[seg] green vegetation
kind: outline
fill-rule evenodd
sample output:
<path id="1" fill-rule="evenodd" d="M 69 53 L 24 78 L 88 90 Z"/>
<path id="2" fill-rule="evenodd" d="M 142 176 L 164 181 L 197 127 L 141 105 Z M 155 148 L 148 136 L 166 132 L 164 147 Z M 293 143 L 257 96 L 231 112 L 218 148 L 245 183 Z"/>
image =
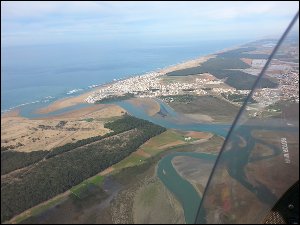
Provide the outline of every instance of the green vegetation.
<path id="1" fill-rule="evenodd" d="M 112 130 L 116 133 L 122 132 L 136 128 L 141 130 L 146 133 L 145 134 L 145 141 L 151 138 L 152 137 L 157 135 L 165 131 L 166 131 L 166 129 L 158 125 L 156 125 L 152 123 L 145 120 L 136 118 L 128 115 L 124 115 L 122 119 L 116 121 L 105 123 L 104 127 Z"/>
<path id="2" fill-rule="evenodd" d="M 114 121 L 105 123 L 104 127 L 113 130 L 113 132 L 108 133 L 102 136 L 96 136 L 85 139 L 79 140 L 77 142 L 73 143 L 68 143 L 62 146 L 57 147 L 53 149 L 50 153 L 47 154 L 46 158 L 51 158 L 62 153 L 67 152 L 74 149 L 94 142 L 99 141 L 104 139 L 115 135 L 125 131 L 128 130 L 136 128 L 147 129 L 147 127 L 150 127 L 148 136 L 154 135 L 151 133 L 152 129 L 151 128 L 156 125 L 152 124 L 145 120 L 138 119 L 128 115 L 124 115 L 121 119 Z M 159 127 L 158 125 L 156 128 Z"/>
<path id="3" fill-rule="evenodd" d="M 259 116 L 262 118 L 270 117 L 275 118 L 281 118 L 283 113 L 286 119 L 290 118 L 292 120 L 297 120 L 299 117 L 299 103 L 295 103 L 290 101 L 291 100 L 280 100 L 276 102 L 267 106 L 265 109 Z"/>
<path id="4" fill-rule="evenodd" d="M 184 94 L 186 95 L 176 95 L 160 96 L 159 98 L 167 102 L 175 101 L 176 102 L 190 103 L 191 102 L 197 98 L 196 96 L 192 95 Z"/>
<path id="5" fill-rule="evenodd" d="M 265 108 L 269 111 L 278 112 L 281 112 L 283 107 L 284 107 L 284 102 L 282 101 L 277 101 L 279 102 L 275 102 L 275 103 L 268 106 Z"/>
<path id="6" fill-rule="evenodd" d="M 91 143 L 102 140 L 102 139 L 115 135 L 115 134 L 113 131 L 112 133 L 108 133 L 102 136 L 96 136 L 85 139 L 79 140 L 74 143 L 68 143 L 62 146 L 56 147 L 53 149 L 51 151 L 46 157 L 48 159 L 60 154 L 70 151 L 74 149 Z"/>
<path id="7" fill-rule="evenodd" d="M 225 73 L 228 69 L 246 69 L 250 67 L 250 66 L 239 59 L 233 58 L 222 58 L 216 57 L 218 58 L 212 58 L 205 62 L 200 66 L 185 69 L 174 71 L 166 74 L 169 76 L 182 76 L 199 74 L 204 73 L 211 73 L 217 77 L 221 79 L 226 77 L 222 73 L 225 69 Z M 228 77 L 228 73 L 227 71 L 227 75 Z"/>
<path id="8" fill-rule="evenodd" d="M 236 102 L 244 102 L 246 99 L 248 95 L 249 94 L 230 94 L 222 93 L 221 95 L 225 98 L 229 100 L 229 101 Z M 250 99 L 247 101 L 250 103 L 257 103 L 251 96 Z"/>
<path id="9" fill-rule="evenodd" d="M 79 121 L 82 121 L 90 122 L 94 121 L 94 118 L 88 118 L 84 119 Z"/>
<path id="10" fill-rule="evenodd" d="M 223 142 L 223 139 L 215 135 L 210 141 L 198 144 L 194 144 L 184 145 L 174 147 L 170 147 L 160 152 L 152 157 L 145 159 L 143 163 L 125 168 L 116 172 L 111 174 L 114 180 L 123 185 L 135 185 L 139 181 L 145 178 L 146 174 L 152 174 L 158 161 L 165 155 L 171 152 L 178 151 L 182 152 L 199 151 L 209 152 L 214 151 L 218 152 Z M 81 192 L 85 191 L 89 193 L 89 198 L 80 199 L 72 194 L 71 197 L 75 205 L 80 205 L 80 210 L 76 213 L 81 213 L 85 208 L 90 206 L 88 202 L 97 202 L 97 205 L 106 196 L 105 192 L 99 192 L 90 193 L 89 189 L 86 185 L 85 188 L 81 188 Z M 163 143 L 167 144 L 167 141 L 171 141 L 175 140 L 171 137 L 182 137 L 175 131 L 169 130 L 155 137 L 151 138 L 151 141 L 147 142 L 148 143 L 155 139 L 159 142 L 158 137 L 162 136 L 160 139 L 166 141 Z M 24 223 L 37 223 L 43 221 L 43 214 L 36 217 L 30 214 L 21 217 L 20 221 L 22 221 L 25 219 Z M 166 195 L 164 194 L 159 195 L 160 191 L 156 197 L 156 202 L 153 202 L 153 205 L 159 205 L 163 208 L 168 199 L 165 199 Z M 67 203 L 65 204 L 60 204 L 59 212 L 69 212 L 69 204 Z M 37 211 L 41 208 L 44 210 L 48 210 L 43 206 L 37 208 L 32 210 Z M 163 186 L 157 186 L 161 191 Z M 151 189 L 151 184 L 146 185 Z M 82 193 L 81 197 L 87 194 Z M 54 219 L 54 221 L 59 221 L 59 219 Z M 144 197 L 143 193 L 140 197 Z M 153 209 L 151 205 L 149 209 Z M 166 215 L 170 215 L 171 211 Z M 154 191 L 150 190 L 151 194 Z M 153 144 L 153 150 L 155 147 Z M 68 199 L 66 202 L 70 202 Z M 164 208 L 162 212 L 165 212 Z M 160 200 L 158 204 L 158 199 Z M 97 186 L 101 186 L 101 184 Z M 126 204 L 128 203 L 126 200 Z M 123 159 L 126 160 L 127 158 Z"/>
<path id="11" fill-rule="evenodd" d="M 127 167 L 129 167 L 142 164 L 146 158 L 147 157 L 139 156 L 141 155 L 132 154 L 131 155 L 127 157 L 121 161 L 114 165 L 113 166 L 114 169 L 118 171 Z"/>
<path id="12" fill-rule="evenodd" d="M 167 131 L 159 135 L 152 138 L 147 142 L 140 147 L 143 151 L 153 156 L 163 151 L 159 148 L 161 147 L 179 140 L 184 140 L 184 137 L 175 131 L 169 130 L 167 130 Z"/>
<path id="13" fill-rule="evenodd" d="M 212 58 L 203 63 L 199 66 L 180 70 L 174 71 L 166 74 L 169 76 L 183 76 L 199 74 L 206 73 L 210 73 L 220 79 L 226 78 L 225 83 L 237 89 L 251 89 L 253 84 L 257 77 L 238 70 L 236 69 L 246 69 L 250 67 L 250 66 L 239 59 L 243 57 L 247 58 L 251 58 L 267 57 L 262 54 L 243 54 L 240 53 L 249 50 L 248 48 L 246 49 L 239 49 L 230 51 L 223 53 L 218 54 L 216 58 Z M 262 78 L 260 82 L 262 88 L 267 88 L 265 87 L 273 88 L 279 85 L 267 78 Z"/>
<path id="14" fill-rule="evenodd" d="M 140 147 L 141 150 L 150 155 L 153 156 L 163 151 L 161 150 L 164 150 L 159 148 L 165 145 L 174 143 L 176 141 L 180 140 L 188 143 L 199 139 L 195 138 L 191 138 L 190 140 L 185 140 L 185 136 L 182 135 L 175 131 L 169 130 L 168 130 L 152 138 L 141 146 Z M 143 156 L 132 153 L 132 154 L 113 166 L 114 170 L 115 171 L 119 171 L 127 167 L 130 167 L 142 164 L 148 157 Z"/>
<path id="15" fill-rule="evenodd" d="M 95 185 L 99 185 L 98 186 L 102 185 L 104 178 L 103 176 L 97 175 L 96 176 L 91 178 L 90 180 L 89 178 L 89 182 Z"/>
<path id="16" fill-rule="evenodd" d="M 9 150 L 10 151 L 7 151 L 1 152 L 1 175 L 3 175 L 15 170 L 28 166 L 41 160 L 45 157 L 48 152 L 49 151 L 35 151 L 27 153 L 25 152 L 21 152 Z"/>
<path id="17" fill-rule="evenodd" d="M 159 157 L 155 158 L 155 162 L 152 158 L 146 158 L 133 153 L 118 163 L 113 165 L 114 172 L 110 174 L 116 178 L 116 180 L 118 176 L 118 182 L 120 181 L 124 184 L 128 184 L 131 182 L 135 183 L 135 179 L 139 176 L 146 170 L 149 169 L 149 166 L 153 166 L 159 159 Z M 81 205 L 86 203 L 89 196 L 95 201 L 100 202 L 100 200 L 97 200 L 99 193 L 91 193 L 90 189 L 93 188 L 95 189 L 95 186 L 99 187 L 99 192 L 103 188 L 101 187 L 105 177 L 103 176 L 97 175 L 92 177 L 73 187 L 70 191 L 74 192 L 70 196 L 74 201 L 75 204 Z M 164 140 L 165 145 L 169 141 L 175 140 L 170 136 L 176 136 L 181 137 L 174 131 L 169 131 L 169 130 L 150 139 Z M 38 223 L 35 221 L 39 221 L 33 216 L 38 215 L 31 212 L 25 216 L 20 214 L 20 219 L 18 216 L 17 220 L 21 222 L 32 223 Z M 32 211 L 41 213 L 49 208 L 55 204 L 49 204 L 49 206 L 47 202 L 46 206 L 43 205 L 33 209 Z M 106 196 L 105 192 L 99 194 L 101 196 Z M 67 207 L 63 204 L 59 207 Z M 129 172 L 126 168 L 130 168 Z M 98 184 L 97 180 L 101 180 Z M 162 137 L 158 139 L 156 138 L 162 136 Z M 160 151 L 161 154 L 164 151 Z M 55 199 L 51 200 L 49 201 L 54 201 Z M 64 208 L 61 209 L 65 210 Z M 152 147 L 155 148 L 155 146 Z"/>
<path id="18" fill-rule="evenodd" d="M 129 184 L 133 182 L 136 183 L 139 176 L 153 166 L 164 156 L 172 152 L 203 152 L 207 153 L 218 154 L 222 146 L 224 139 L 219 136 L 215 135 L 209 140 L 211 141 L 195 144 L 178 145 L 166 148 L 164 151 L 155 151 L 160 145 L 155 146 L 155 142 L 152 142 L 152 140 L 158 141 L 158 137 L 161 137 L 161 141 L 173 140 L 172 137 L 177 136 L 176 132 L 169 130 L 166 131 L 158 136 L 151 139 L 151 141 L 146 143 L 150 143 L 153 149 L 153 153 L 152 157 L 145 159 L 143 163 L 139 165 L 134 166 L 125 168 L 119 172 L 112 174 L 113 178 L 118 182 L 125 185 Z M 140 149 L 144 149 L 145 143 Z"/>
<path id="19" fill-rule="evenodd" d="M 95 104 L 108 103 L 116 101 L 126 100 L 134 97 L 134 94 L 132 93 L 126 93 L 125 95 L 119 96 L 112 95 L 107 97 L 100 100 L 97 100 L 95 103 Z"/>
<path id="20" fill-rule="evenodd" d="M 249 51 L 253 51 L 257 49 L 254 47 L 247 47 L 245 48 L 240 48 L 232 50 L 218 54 L 219 57 L 236 58 L 243 58 L 260 59 L 268 59 L 269 55 L 270 54 L 256 54 L 248 53 Z"/>
<path id="21" fill-rule="evenodd" d="M 85 145 L 74 145 L 74 149 L 66 148 L 69 151 L 64 151 L 56 152 L 55 156 L 42 161 L 30 170 L 25 173 L 20 172 L 13 175 L 19 179 L 1 179 L 1 206 L 2 212 L 0 221 L 4 221 L 21 212 L 53 197 L 60 193 L 64 192 L 88 178 L 93 176 L 123 159 L 138 149 L 139 146 L 152 137 L 165 131 L 166 129 L 152 123 L 126 115 L 121 119 L 105 124 L 108 128 L 114 130 L 115 135 L 104 138 L 93 142 L 89 138 Z M 89 187 L 93 188 L 95 184 L 90 184 Z"/>
<path id="22" fill-rule="evenodd" d="M 94 186 L 101 186 L 104 180 L 104 177 L 99 175 L 97 175 L 93 177 L 84 181 L 81 183 L 75 186 L 70 189 L 71 193 L 76 197 L 80 199 L 82 199 L 87 196 L 86 195 L 88 192 L 87 188 L 88 189 L 89 189 Z"/>
<path id="23" fill-rule="evenodd" d="M 179 146 L 172 147 L 172 151 L 183 152 L 201 152 L 205 153 L 218 154 L 225 139 L 217 135 L 214 135 L 213 137 L 209 139 L 209 141 L 203 143 L 195 144 L 177 145 Z"/>

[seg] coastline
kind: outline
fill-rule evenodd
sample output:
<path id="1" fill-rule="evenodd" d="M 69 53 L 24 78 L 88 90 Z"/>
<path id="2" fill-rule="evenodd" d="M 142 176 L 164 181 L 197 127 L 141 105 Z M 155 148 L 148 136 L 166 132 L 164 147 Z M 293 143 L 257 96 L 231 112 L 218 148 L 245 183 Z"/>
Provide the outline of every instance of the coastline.
<path id="1" fill-rule="evenodd" d="M 41 114 L 45 114 L 49 113 L 54 112 L 61 109 L 83 103 L 88 103 L 84 100 L 93 93 L 99 90 L 108 85 L 110 85 L 119 81 L 128 79 L 129 78 L 137 76 L 138 75 L 132 75 L 134 76 L 129 76 L 125 78 L 116 80 L 112 80 L 112 81 L 107 83 L 98 85 L 90 90 L 88 90 L 77 96 L 62 98 L 55 101 L 51 103 L 45 107 L 37 109 L 34 113 Z M 241 47 L 243 45 L 245 45 L 245 43 L 241 43 L 243 44 L 239 44 L 229 47 L 225 48 L 221 50 L 201 56 L 198 57 L 193 59 L 189 59 L 175 64 L 166 66 L 162 68 L 159 68 L 148 72 L 153 72 L 162 73 L 161 77 L 162 76 L 169 72 L 176 70 L 193 67 L 202 63 L 213 57 L 217 54 Z M 5 114 L 11 111 L 8 111 L 1 115 L 2 118 L 4 114 Z M 19 109 L 22 107 L 18 107 L 15 109 Z"/>
<path id="2" fill-rule="evenodd" d="M 87 92 L 78 96 L 66 98 L 60 99 L 52 103 L 45 107 L 37 109 L 35 112 L 35 113 L 40 114 L 45 114 L 53 112 L 58 110 L 61 109 L 72 106 L 82 103 L 85 103 L 84 99 L 90 94 L 91 94 L 91 92 Z"/>
<path id="3" fill-rule="evenodd" d="M 40 114 L 46 114 L 52 112 L 68 107 L 83 103 L 88 103 L 84 100 L 91 94 L 100 90 L 106 86 L 114 83 L 118 81 L 112 81 L 112 82 L 93 88 L 93 89 L 74 97 L 72 97 L 60 99 L 52 103 L 51 103 L 47 106 L 39 109 L 35 111 L 35 113 Z M 205 55 L 207 56 L 202 56 L 196 59 L 190 60 L 174 65 L 168 66 L 164 68 L 154 71 L 159 73 L 163 73 L 164 74 L 160 76 L 164 76 L 167 73 L 175 70 L 192 67 L 208 60 L 209 59 L 215 57 L 212 55 Z M 154 114 L 151 111 L 150 114 Z"/>
<path id="4" fill-rule="evenodd" d="M 13 110 L 6 112 L 1 115 L 1 119 L 4 118 L 19 117 L 20 117 L 20 109 L 13 109 Z"/>

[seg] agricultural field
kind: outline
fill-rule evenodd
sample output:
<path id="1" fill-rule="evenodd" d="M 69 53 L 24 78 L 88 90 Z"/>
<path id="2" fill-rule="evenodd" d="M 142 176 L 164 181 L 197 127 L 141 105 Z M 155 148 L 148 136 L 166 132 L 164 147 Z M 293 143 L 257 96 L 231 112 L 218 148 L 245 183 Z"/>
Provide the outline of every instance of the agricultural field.
<path id="1" fill-rule="evenodd" d="M 189 141 L 185 140 L 186 136 L 179 132 L 174 130 L 167 130 L 167 131 L 155 137 L 154 137 L 140 147 L 141 150 L 147 153 L 152 156 L 153 156 L 168 148 L 175 146 L 182 145 L 186 144 L 186 143 L 194 141 L 200 139 L 195 138 L 191 138 Z"/>

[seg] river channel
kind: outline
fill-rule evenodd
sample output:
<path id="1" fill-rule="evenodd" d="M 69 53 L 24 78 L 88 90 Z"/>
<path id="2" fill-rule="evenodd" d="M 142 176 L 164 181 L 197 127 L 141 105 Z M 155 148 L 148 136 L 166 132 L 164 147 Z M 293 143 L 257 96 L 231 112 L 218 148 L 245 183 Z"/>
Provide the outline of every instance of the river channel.
<path id="1" fill-rule="evenodd" d="M 183 207 L 186 223 L 190 224 L 195 222 L 195 220 L 199 206 L 202 200 L 198 193 L 195 189 L 193 185 L 179 175 L 172 164 L 172 158 L 179 156 L 187 156 L 204 160 L 207 160 L 214 163 L 217 155 L 192 152 L 175 152 L 167 155 L 160 160 L 157 167 L 157 175 L 164 184 L 175 196 Z M 271 121 L 267 121 L 264 123 L 256 123 L 239 126 L 238 129 L 239 136 L 247 140 L 246 145 L 238 150 L 234 149 L 226 153 L 228 154 L 224 157 L 230 159 L 227 167 L 230 176 L 237 180 L 250 191 L 257 193 L 263 202 L 270 202 L 274 201 L 274 197 L 271 192 L 262 187 L 263 195 L 261 191 L 256 189 L 248 182 L 244 173 L 244 168 L 248 161 L 251 151 L 254 147 L 255 143 L 260 143 L 268 146 L 274 151 L 272 155 L 264 158 L 257 158 L 253 160 L 260 160 L 280 154 L 280 149 L 275 146 L 270 146 L 262 141 L 255 139 L 251 134 L 251 130 L 264 127 L 264 129 L 277 129 L 283 121 L 277 121 L 276 125 Z M 156 99 L 160 106 L 160 111 L 154 116 L 150 116 L 140 107 L 135 106 L 127 101 L 112 102 L 115 104 L 125 109 L 129 114 L 138 118 L 146 120 L 164 127 L 168 129 L 173 129 L 185 131 L 193 131 L 210 132 L 225 138 L 231 126 L 227 124 L 200 123 L 190 122 L 191 123 L 182 122 L 181 116 L 163 101 Z M 37 114 L 33 114 L 34 110 L 24 110 L 21 115 L 32 118 Z M 233 146 L 238 146 L 240 139 L 236 137 L 232 139 Z M 83 107 L 85 105 L 80 105 L 76 107 Z M 75 107 L 70 107 L 70 110 L 74 109 Z M 50 114 L 55 116 L 55 112 Z M 56 113 L 62 113 L 60 110 Z"/>

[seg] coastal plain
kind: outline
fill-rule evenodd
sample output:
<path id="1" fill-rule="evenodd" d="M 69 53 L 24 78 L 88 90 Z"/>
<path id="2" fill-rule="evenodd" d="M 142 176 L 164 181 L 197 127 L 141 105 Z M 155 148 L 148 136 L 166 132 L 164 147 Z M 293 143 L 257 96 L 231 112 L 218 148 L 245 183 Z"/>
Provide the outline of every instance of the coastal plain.
<path id="1" fill-rule="evenodd" d="M 6 113 L 1 119 L 1 147 L 18 151 L 27 152 L 41 150 L 46 150 L 50 151 L 52 148 L 83 139 L 94 136 L 103 135 L 109 132 L 109 129 L 104 128 L 104 122 L 114 117 L 118 117 L 124 114 L 125 110 L 115 105 L 95 105 L 82 109 L 73 111 L 60 115 L 34 119 L 25 118 L 20 116 L 17 111 Z"/>
<path id="2" fill-rule="evenodd" d="M 21 116 L 17 109 L 1 116 L 1 155 L 19 152 L 27 154 L 41 150 L 48 151 L 38 161 L 1 175 L 1 186 L 11 185 L 23 176 L 21 172 L 29 173 L 37 167 L 45 165 L 57 170 L 69 178 L 59 167 L 49 166 L 60 160 L 62 167 L 69 163 L 70 167 L 71 181 L 76 180 L 78 175 L 85 174 L 79 182 L 71 182 L 62 189 L 57 188 L 56 197 L 52 196 L 36 205 L 32 205 L 24 211 L 20 211 L 6 222 L 11 223 L 138 223 L 182 223 L 187 222 L 185 217 L 186 209 L 176 194 L 169 189 L 157 175 L 159 169 L 158 164 L 164 157 L 174 153 L 183 154 L 174 157 L 170 163 L 180 179 L 188 182 L 201 198 L 213 163 L 198 158 L 190 157 L 188 153 L 196 154 L 198 153 L 216 156 L 219 152 L 224 140 L 217 132 L 200 132 L 189 130 L 167 129 L 131 118 L 127 110 L 114 102 L 104 104 L 96 101 L 99 93 L 111 85 L 105 85 L 78 96 L 58 100 L 47 106 L 39 109 L 35 113 L 45 117 L 29 119 Z M 122 93 L 127 91 L 126 87 L 133 85 L 135 89 L 146 84 L 151 84 L 147 91 L 135 90 L 135 96 L 123 101 L 138 109 L 149 118 L 170 119 L 176 118 L 175 122 L 208 126 L 213 126 L 231 124 L 249 91 L 250 83 L 255 79 L 254 75 L 245 75 L 245 69 L 261 69 L 264 61 L 254 57 L 264 57 L 271 49 L 256 50 L 244 48 L 238 50 L 233 49 L 182 63 L 159 70 L 157 74 L 146 77 L 142 84 L 131 82 L 121 81 L 119 88 Z M 263 116 L 259 109 L 271 117 L 275 115 L 272 110 L 257 107 L 258 103 L 265 103 L 276 94 L 275 84 L 269 78 L 264 81 L 273 88 L 264 88 L 254 100 L 250 110 L 245 113 L 246 118 Z M 87 102 L 87 99 L 93 100 L 89 106 L 57 115 L 46 115 L 62 109 Z M 47 169 L 48 178 L 55 177 L 63 183 L 58 175 Z M 133 121 L 137 124 L 147 124 L 144 126 L 131 127 L 127 121 Z M 176 116 L 172 115 L 162 107 L 170 107 Z M 93 170 L 88 176 L 86 172 L 90 167 L 102 169 Z M 238 66 L 224 70 L 220 65 Z M 112 130 L 105 125 L 115 123 Z M 118 156 L 128 150 L 126 157 Z M 234 79 L 227 75 L 228 71 L 234 75 Z M 130 143 L 133 147 L 128 149 L 125 143 Z M 100 156 L 106 149 L 110 153 Z M 153 127 L 159 132 L 151 133 Z M 252 78 L 244 81 L 243 76 Z M 116 97 L 125 97 L 117 93 Z M 140 77 L 131 79 L 144 80 Z M 82 166 L 82 171 L 76 171 Z M 97 155 L 97 162 L 93 162 Z M 118 125 L 119 120 L 124 122 Z M 275 72 L 268 74 L 274 76 Z M 143 135 L 147 138 L 140 139 Z M 85 165 L 81 165 L 84 160 Z M 47 158 L 48 153 L 51 157 Z"/>

